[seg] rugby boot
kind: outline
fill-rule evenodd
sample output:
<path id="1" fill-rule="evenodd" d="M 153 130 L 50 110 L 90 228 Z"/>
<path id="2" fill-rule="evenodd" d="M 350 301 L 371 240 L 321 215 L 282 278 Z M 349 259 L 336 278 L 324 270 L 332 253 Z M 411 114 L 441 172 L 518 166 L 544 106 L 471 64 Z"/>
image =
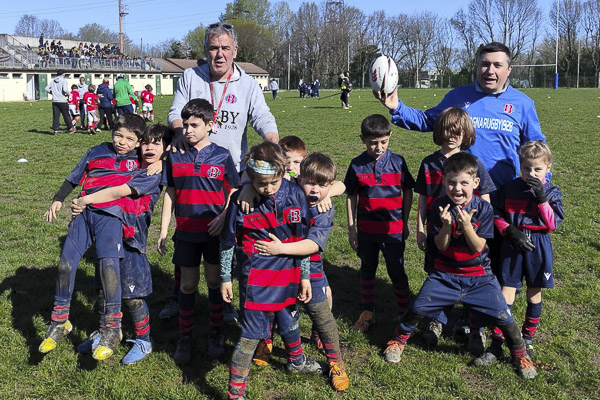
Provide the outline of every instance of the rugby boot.
<path id="1" fill-rule="evenodd" d="M 400 342 L 396 340 L 392 340 L 387 343 L 387 347 L 384 352 L 384 357 L 386 361 L 392 363 L 396 363 L 400 362 L 403 351 L 404 351 L 405 345 Z"/>
<path id="2" fill-rule="evenodd" d="M 518 357 L 513 358 L 512 362 L 520 376 L 526 379 L 532 379 L 536 377 L 537 373 L 536 367 L 528 355 L 523 357 L 517 358 Z"/>
<path id="3" fill-rule="evenodd" d="M 366 310 L 361 313 L 358 320 L 357 320 L 352 327 L 355 330 L 360 332 L 365 333 L 375 324 L 375 319 L 372 311 L 366 311 Z"/>
<path id="4" fill-rule="evenodd" d="M 159 316 L 160 319 L 168 319 L 178 315 L 179 311 L 179 307 L 176 299 L 171 298 L 164 308 L 160 311 Z"/>
<path id="5" fill-rule="evenodd" d="M 346 373 L 345 368 L 343 363 L 330 362 L 329 378 L 333 389 L 337 391 L 344 391 L 348 389 L 349 385 L 349 379 Z"/>
<path id="6" fill-rule="evenodd" d="M 428 325 L 427 330 L 423 334 L 423 339 L 429 347 L 433 347 L 437 346 L 440 337 L 442 333 L 442 325 L 439 321 L 431 320 Z"/>
<path id="7" fill-rule="evenodd" d="M 72 331 L 73 327 L 69 320 L 68 320 L 61 324 L 51 324 L 46 333 L 45 338 L 42 342 L 39 347 L 39 351 L 44 354 L 49 352 L 53 350 L 57 345 L 59 341 Z"/>
<path id="8" fill-rule="evenodd" d="M 192 347 L 191 336 L 186 335 L 180 337 L 176 345 L 176 348 L 173 356 L 174 362 L 178 365 L 183 365 L 189 363 L 191 360 Z"/>
<path id="9" fill-rule="evenodd" d="M 92 332 L 88 338 L 76 347 L 77 352 L 84 354 L 88 354 L 92 352 L 97 348 L 101 338 L 101 332 L 97 331 Z"/>
<path id="10" fill-rule="evenodd" d="M 265 366 L 269 365 L 270 356 L 272 351 L 273 346 L 272 343 L 266 343 L 264 339 L 260 340 L 254 355 L 253 359 L 253 363 L 258 366 Z"/>
<path id="11" fill-rule="evenodd" d="M 287 371 L 293 373 L 318 373 L 322 372 L 322 366 L 316 361 L 307 357 L 305 354 L 303 360 L 301 364 L 297 365 L 291 362 L 288 362 L 287 367 Z"/>
<path id="12" fill-rule="evenodd" d="M 151 338 L 148 342 L 139 338 L 135 340 L 130 339 L 126 341 L 133 343 L 133 346 L 121 361 L 125 365 L 129 365 L 140 361 L 144 359 L 150 355 L 153 349 L 153 342 Z"/>
<path id="13" fill-rule="evenodd" d="M 115 350 L 121 341 L 123 337 L 121 330 L 122 329 L 106 328 L 102 334 L 97 348 L 93 351 L 92 356 L 95 359 L 100 361 L 105 360 L 109 358 L 113 355 Z"/>

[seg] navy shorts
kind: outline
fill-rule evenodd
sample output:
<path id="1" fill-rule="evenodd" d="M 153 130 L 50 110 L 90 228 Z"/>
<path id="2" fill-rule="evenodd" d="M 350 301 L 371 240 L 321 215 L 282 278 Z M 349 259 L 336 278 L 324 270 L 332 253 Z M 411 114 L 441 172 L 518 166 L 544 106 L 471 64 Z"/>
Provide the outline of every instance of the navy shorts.
<path id="1" fill-rule="evenodd" d="M 279 311 L 274 312 L 268 311 L 251 310 L 240 307 L 241 337 L 252 339 L 263 339 L 269 336 L 271 332 L 270 327 L 274 319 L 277 323 L 279 333 L 283 335 L 296 327 L 299 317 L 299 313 L 297 305 L 291 305 Z"/>
<path id="2" fill-rule="evenodd" d="M 312 297 L 308 304 L 314 304 L 322 302 L 327 301 L 326 288 L 328 285 L 328 281 L 323 273 L 323 278 L 315 279 L 311 279 L 311 285 Z"/>
<path id="3" fill-rule="evenodd" d="M 68 236 L 66 240 L 71 242 L 79 251 L 80 258 L 91 246 L 95 238 L 96 254 L 96 258 L 123 258 L 124 254 L 122 239 L 122 222 L 114 216 L 102 213 L 86 207 L 83 212 L 72 220 L 69 226 Z"/>
<path id="4" fill-rule="evenodd" d="M 199 267 L 203 258 L 206 263 L 213 264 L 219 264 L 219 241 L 218 237 L 212 237 L 208 241 L 197 243 L 174 239 L 174 253 L 172 259 L 173 264 L 184 267 Z"/>
<path id="5" fill-rule="evenodd" d="M 120 264 L 120 270 L 122 293 L 122 299 L 129 299 L 142 298 L 152 294 L 152 284 L 151 269 L 146 254 L 140 252 L 125 245 L 124 256 Z M 97 262 L 95 268 L 95 285 L 96 289 L 102 289 L 102 285 Z"/>
<path id="6" fill-rule="evenodd" d="M 461 303 L 470 310 L 476 312 L 476 317 L 484 317 L 481 326 L 490 324 L 507 325 L 514 321 L 505 300 L 498 282 L 494 275 L 468 276 L 444 273 L 436 270 L 427 277 L 420 291 L 412 304 L 411 309 L 417 314 L 437 320 L 445 325 L 448 320 L 447 316 L 455 303 Z"/>
<path id="7" fill-rule="evenodd" d="M 374 272 L 377 268 L 379 260 L 379 250 L 383 254 L 388 271 L 393 270 L 404 270 L 404 260 L 405 242 L 401 241 L 385 243 L 383 242 L 377 242 L 369 240 L 363 233 L 358 236 L 358 245 L 357 254 L 361 261 L 361 269 Z"/>
<path id="8" fill-rule="evenodd" d="M 532 232 L 529 237 L 535 246 L 534 250 L 530 252 L 526 252 L 515 249 L 508 239 L 503 240 L 501 247 L 501 258 L 500 271 L 498 278 L 502 286 L 521 288 L 524 277 L 527 287 L 542 288 L 554 288 L 553 271 L 553 251 L 550 236 L 546 233 L 534 233 Z"/>

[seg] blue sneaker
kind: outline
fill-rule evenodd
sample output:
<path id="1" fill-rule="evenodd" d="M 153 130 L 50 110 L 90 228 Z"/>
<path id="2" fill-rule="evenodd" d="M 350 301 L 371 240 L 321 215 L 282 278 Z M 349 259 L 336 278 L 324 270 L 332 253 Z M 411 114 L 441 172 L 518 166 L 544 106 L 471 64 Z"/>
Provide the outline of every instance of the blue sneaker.
<path id="1" fill-rule="evenodd" d="M 82 354 L 88 354 L 92 352 L 97 348 L 101 338 L 101 332 L 96 330 L 83 342 L 77 346 L 76 351 Z"/>
<path id="2" fill-rule="evenodd" d="M 127 365 L 132 364 L 142 360 L 151 354 L 153 347 L 153 342 L 150 337 L 150 341 L 145 341 L 141 339 L 131 340 L 127 340 L 125 341 L 133 343 L 133 347 L 129 351 L 122 360 L 123 365 Z"/>

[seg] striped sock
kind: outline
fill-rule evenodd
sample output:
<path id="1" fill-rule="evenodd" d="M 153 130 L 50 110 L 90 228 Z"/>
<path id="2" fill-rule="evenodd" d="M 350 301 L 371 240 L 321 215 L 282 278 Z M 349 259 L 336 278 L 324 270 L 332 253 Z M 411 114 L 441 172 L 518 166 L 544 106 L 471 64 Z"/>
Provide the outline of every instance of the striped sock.
<path id="1" fill-rule="evenodd" d="M 188 294 L 179 291 L 179 333 L 182 335 L 186 335 L 188 336 L 192 334 L 193 326 L 193 320 L 195 304 L 195 292 Z"/>
<path id="2" fill-rule="evenodd" d="M 360 277 L 360 285 L 361 289 L 360 293 L 362 308 L 367 311 L 374 311 L 374 296 L 375 278 L 375 274 L 361 272 Z"/>
<path id="3" fill-rule="evenodd" d="M 301 342 L 300 331 L 298 326 L 296 326 L 295 329 L 292 329 L 282 336 L 286 349 L 288 361 L 296 365 L 301 365 L 304 360 L 304 355 L 302 346 Z"/>
<path id="4" fill-rule="evenodd" d="M 70 301 L 59 301 L 55 300 L 55 304 L 52 311 L 51 316 L 51 320 L 53 325 L 58 325 L 64 323 L 68 320 L 69 316 L 70 306 Z"/>
<path id="5" fill-rule="evenodd" d="M 524 338 L 532 339 L 536 333 L 540 320 L 542 309 L 542 302 L 538 303 L 532 303 L 528 302 L 526 311 L 525 320 L 522 327 L 522 334 Z"/>
<path id="6" fill-rule="evenodd" d="M 222 325 L 223 317 L 223 310 L 224 304 L 222 296 L 219 289 L 213 289 L 209 288 L 208 291 L 209 315 L 209 329 L 215 331 L 220 331 Z"/>
<path id="7" fill-rule="evenodd" d="M 404 314 L 408 308 L 410 304 L 410 292 L 408 287 L 402 288 L 398 288 L 394 287 L 394 292 L 398 310 L 399 314 L 400 315 Z"/>
<path id="8" fill-rule="evenodd" d="M 149 341 L 150 335 L 149 314 L 149 310 L 147 305 L 145 301 L 141 299 L 135 299 L 139 301 L 139 307 L 135 309 L 130 309 L 131 315 L 134 325 L 135 332 L 137 338 L 145 341 Z"/>

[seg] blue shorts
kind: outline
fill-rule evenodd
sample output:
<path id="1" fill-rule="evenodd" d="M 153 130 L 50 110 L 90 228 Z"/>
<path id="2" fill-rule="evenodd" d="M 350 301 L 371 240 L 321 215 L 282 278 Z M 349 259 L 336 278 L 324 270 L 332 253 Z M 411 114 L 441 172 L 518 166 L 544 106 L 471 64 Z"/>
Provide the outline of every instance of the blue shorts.
<path id="1" fill-rule="evenodd" d="M 500 271 L 498 278 L 502 286 L 521 288 L 524 276 L 527 287 L 544 288 L 554 288 L 553 271 L 553 250 L 551 240 L 549 234 L 532 232 L 529 237 L 535 246 L 534 250 L 530 252 L 526 252 L 518 250 L 513 247 L 508 239 L 503 240 L 501 247 L 501 256 Z"/>
<path id="2" fill-rule="evenodd" d="M 328 285 L 328 281 L 323 273 L 323 278 L 315 279 L 310 280 L 311 285 L 312 297 L 308 304 L 314 304 L 322 302 L 327 301 L 326 288 Z"/>
<path id="3" fill-rule="evenodd" d="M 122 238 L 122 222 L 114 216 L 86 208 L 83 212 L 73 219 L 70 224 L 67 238 L 66 240 L 71 242 L 74 247 L 78 249 L 80 258 L 86 252 L 95 240 L 96 256 L 98 259 L 103 258 L 124 258 L 124 252 Z"/>
<path id="4" fill-rule="evenodd" d="M 120 271 L 122 291 L 122 299 L 144 298 L 152 293 L 152 284 L 151 269 L 146 254 L 140 252 L 125 245 L 124 256 L 120 264 Z M 102 289 L 102 285 L 97 262 L 95 268 L 95 285 L 96 289 Z"/>
<path id="5" fill-rule="evenodd" d="M 203 258 L 206 263 L 213 264 L 219 264 L 219 241 L 218 237 L 212 237 L 208 241 L 197 243 L 174 239 L 174 253 L 172 259 L 173 264 L 184 267 L 199 267 Z"/>
<path id="6" fill-rule="evenodd" d="M 293 305 L 276 312 L 268 311 L 251 310 L 240 307 L 241 337 L 252 339 L 263 339 L 271 335 L 271 331 L 270 327 L 274 319 L 277 322 L 279 334 L 283 335 L 296 327 L 299 317 L 299 313 L 297 305 Z"/>
<path id="7" fill-rule="evenodd" d="M 457 275 L 436 271 L 429 274 L 411 307 L 412 311 L 420 315 L 435 319 L 445 325 L 448 320 L 447 316 L 455 303 L 461 303 L 470 310 L 476 312 L 478 317 L 482 317 L 481 326 L 492 324 L 507 325 L 514 321 L 503 296 L 498 281 L 494 275 L 470 276 Z"/>

